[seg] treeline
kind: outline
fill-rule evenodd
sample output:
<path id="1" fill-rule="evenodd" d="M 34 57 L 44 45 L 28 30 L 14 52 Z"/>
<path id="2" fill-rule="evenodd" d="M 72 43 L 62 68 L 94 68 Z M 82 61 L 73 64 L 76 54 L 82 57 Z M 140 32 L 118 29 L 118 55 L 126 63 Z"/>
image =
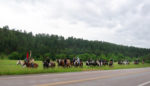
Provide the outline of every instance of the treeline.
<path id="1" fill-rule="evenodd" d="M 112 58 L 116 60 L 119 59 L 127 59 L 125 58 L 132 59 L 133 57 L 136 58 L 141 58 L 146 56 L 150 53 L 150 49 L 140 48 L 133 47 L 120 45 L 115 44 L 102 41 L 90 41 L 72 37 L 68 37 L 66 40 L 63 36 L 44 34 L 39 34 L 33 35 L 32 32 L 21 31 L 17 30 L 10 30 L 8 26 L 3 26 L 5 27 L 0 28 L 0 58 L 4 58 L 8 56 L 9 59 L 24 59 L 26 56 L 26 52 L 31 50 L 32 52 L 32 57 L 34 57 L 36 59 L 41 60 L 48 56 L 52 59 L 65 58 L 72 58 L 76 56 L 78 56 L 84 60 L 86 60 L 90 58 L 94 59 L 98 59 L 102 58 L 104 59 L 108 59 Z"/>

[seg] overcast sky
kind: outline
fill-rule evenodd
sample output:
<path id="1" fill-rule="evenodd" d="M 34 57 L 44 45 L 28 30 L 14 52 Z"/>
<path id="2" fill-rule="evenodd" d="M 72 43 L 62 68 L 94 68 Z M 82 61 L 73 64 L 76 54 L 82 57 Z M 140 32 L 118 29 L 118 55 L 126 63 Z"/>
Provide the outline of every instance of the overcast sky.
<path id="1" fill-rule="evenodd" d="M 44 33 L 61 35 L 65 37 L 73 36 L 73 37 L 86 39 L 91 40 L 107 41 L 108 42 L 126 45 L 146 48 L 150 48 L 150 0 L 0 0 L 0 27 L 7 25 L 11 28 L 14 28 L 18 30 L 25 30 L 28 32 L 32 31 L 34 34 L 39 33 Z"/>

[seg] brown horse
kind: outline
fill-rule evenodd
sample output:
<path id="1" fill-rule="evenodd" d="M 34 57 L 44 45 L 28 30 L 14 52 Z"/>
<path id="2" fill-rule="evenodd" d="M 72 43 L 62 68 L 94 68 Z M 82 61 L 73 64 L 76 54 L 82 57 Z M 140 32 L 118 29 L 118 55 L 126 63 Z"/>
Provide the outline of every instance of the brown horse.
<path id="1" fill-rule="evenodd" d="M 68 59 L 59 59 L 57 60 L 58 66 L 67 67 L 71 67 L 71 61 Z"/>
<path id="2" fill-rule="evenodd" d="M 57 60 L 58 66 L 63 66 L 64 68 L 65 64 L 64 60 L 60 59 Z"/>
<path id="3" fill-rule="evenodd" d="M 66 67 L 71 67 L 71 61 L 68 59 L 66 59 Z"/>
<path id="4" fill-rule="evenodd" d="M 33 68 L 37 68 L 38 66 L 38 64 L 36 63 L 30 64 L 32 63 L 26 63 L 26 62 L 23 64 L 27 66 L 25 67 Z"/>
<path id="5" fill-rule="evenodd" d="M 56 65 L 54 62 L 50 62 L 49 64 L 49 68 L 50 67 L 54 68 Z"/>

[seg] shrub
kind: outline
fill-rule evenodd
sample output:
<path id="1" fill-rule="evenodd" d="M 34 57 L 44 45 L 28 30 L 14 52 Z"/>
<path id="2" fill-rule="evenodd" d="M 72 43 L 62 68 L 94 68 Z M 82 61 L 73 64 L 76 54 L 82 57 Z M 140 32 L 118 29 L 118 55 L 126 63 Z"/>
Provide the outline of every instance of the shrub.
<path id="1" fill-rule="evenodd" d="M 7 57 L 10 59 L 16 60 L 21 59 L 21 58 L 18 52 L 14 52 L 12 53 Z"/>

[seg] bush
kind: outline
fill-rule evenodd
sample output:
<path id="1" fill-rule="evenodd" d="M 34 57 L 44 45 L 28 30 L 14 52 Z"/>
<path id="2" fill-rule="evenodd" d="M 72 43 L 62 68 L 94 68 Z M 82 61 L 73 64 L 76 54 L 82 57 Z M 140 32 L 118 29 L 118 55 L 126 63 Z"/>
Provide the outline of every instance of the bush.
<path id="1" fill-rule="evenodd" d="M 12 53 L 7 57 L 10 59 L 16 60 L 21 59 L 21 58 L 18 52 L 14 52 Z"/>

